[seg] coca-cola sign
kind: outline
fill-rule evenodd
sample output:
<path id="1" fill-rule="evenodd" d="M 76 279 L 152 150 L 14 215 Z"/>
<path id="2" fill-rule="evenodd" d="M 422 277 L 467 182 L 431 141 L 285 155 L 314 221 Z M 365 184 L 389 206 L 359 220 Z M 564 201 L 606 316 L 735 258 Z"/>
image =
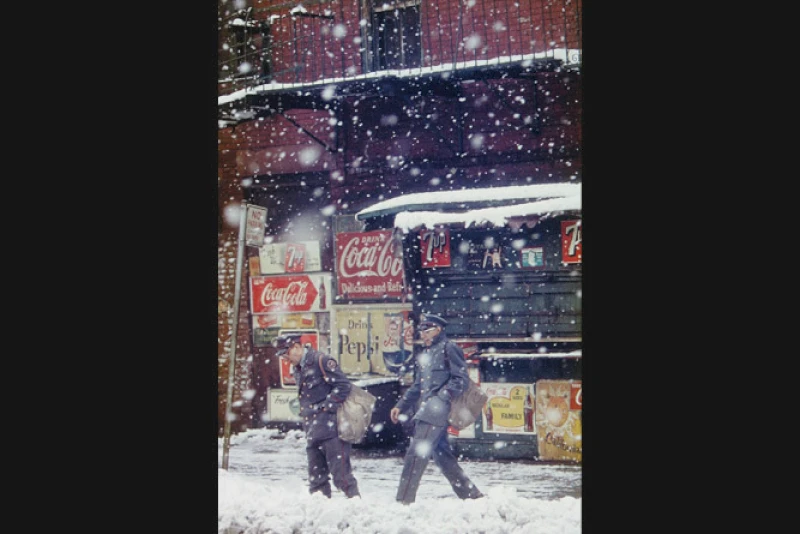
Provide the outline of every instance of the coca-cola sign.
<path id="1" fill-rule="evenodd" d="M 392 238 L 392 230 L 378 230 L 370 232 L 344 232 L 336 235 L 337 257 L 337 295 L 349 300 L 370 299 L 388 297 L 400 297 L 403 292 L 403 267 L 402 252 L 401 245 Z"/>
<path id="2" fill-rule="evenodd" d="M 330 273 L 315 275 L 258 276 L 250 278 L 250 292 L 251 310 L 252 314 L 277 313 L 287 313 L 309 311 L 325 311 L 329 293 Z"/>
<path id="3" fill-rule="evenodd" d="M 578 381 L 571 384 L 570 403 L 570 410 L 582 410 L 582 381 Z"/>

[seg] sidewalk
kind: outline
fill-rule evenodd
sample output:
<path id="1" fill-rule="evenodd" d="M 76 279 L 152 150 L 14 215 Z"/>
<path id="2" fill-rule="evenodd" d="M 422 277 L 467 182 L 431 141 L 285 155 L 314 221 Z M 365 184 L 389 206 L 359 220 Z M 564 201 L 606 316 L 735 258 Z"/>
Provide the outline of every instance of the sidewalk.
<path id="1" fill-rule="evenodd" d="M 219 533 L 229 528 L 250 534 L 282 532 L 372 534 L 434 534 L 438 532 L 458 532 L 462 534 L 509 534 L 538 533 L 581 534 L 582 471 L 580 466 L 540 464 L 522 461 L 480 461 L 464 459 L 459 464 L 486 497 L 477 501 L 461 501 L 432 461 L 426 469 L 414 504 L 405 507 L 394 501 L 403 462 L 402 454 L 368 449 L 355 449 L 352 458 L 353 472 L 358 481 L 362 499 L 347 499 L 335 488 L 331 499 L 308 494 L 306 476 L 305 437 L 301 431 L 291 431 L 282 436 L 277 430 L 259 429 L 232 436 L 228 472 L 219 468 Z M 219 459 L 221 464 L 223 441 L 219 439 Z"/>

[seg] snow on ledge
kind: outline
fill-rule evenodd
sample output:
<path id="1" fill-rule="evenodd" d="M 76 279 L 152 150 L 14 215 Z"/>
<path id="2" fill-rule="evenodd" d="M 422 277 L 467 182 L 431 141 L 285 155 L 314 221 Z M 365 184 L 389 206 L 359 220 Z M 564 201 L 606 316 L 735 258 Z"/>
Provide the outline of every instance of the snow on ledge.
<path id="1" fill-rule="evenodd" d="M 264 92 L 291 89 L 305 89 L 350 81 L 382 78 L 392 76 L 400 78 L 413 77 L 428 74 L 466 69 L 485 66 L 502 65 L 521 62 L 525 66 L 531 66 L 534 60 L 545 59 L 561 60 L 567 65 L 580 64 L 581 49 L 556 49 L 545 52 L 507 56 L 501 56 L 494 59 L 465 61 L 454 63 L 447 63 L 435 66 L 396 70 L 384 70 L 348 77 L 341 77 L 324 79 L 312 82 L 296 83 L 282 83 L 272 82 L 248 88 L 238 90 L 218 97 L 218 105 L 224 105 L 242 99 L 248 95 Z"/>
<path id="2" fill-rule="evenodd" d="M 374 386 L 382 384 L 390 383 L 399 381 L 399 377 L 386 377 L 364 378 L 358 378 L 354 376 L 348 376 L 352 383 L 360 387 L 365 388 L 369 386 Z"/>

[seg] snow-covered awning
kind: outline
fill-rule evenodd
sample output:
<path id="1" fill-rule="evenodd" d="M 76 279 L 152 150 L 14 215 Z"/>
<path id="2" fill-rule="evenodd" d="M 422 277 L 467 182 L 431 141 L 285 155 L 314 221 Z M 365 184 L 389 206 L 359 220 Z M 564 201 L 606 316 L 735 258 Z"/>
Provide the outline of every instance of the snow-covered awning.
<path id="1" fill-rule="evenodd" d="M 564 213 L 581 211 L 581 183 L 556 183 L 530 185 L 429 192 L 408 194 L 379 202 L 356 213 L 355 218 L 361 220 L 395 214 L 394 227 L 407 231 L 424 226 L 431 228 L 437 225 L 461 224 L 465 227 L 487 225 L 501 226 L 534 218 L 539 219 Z"/>

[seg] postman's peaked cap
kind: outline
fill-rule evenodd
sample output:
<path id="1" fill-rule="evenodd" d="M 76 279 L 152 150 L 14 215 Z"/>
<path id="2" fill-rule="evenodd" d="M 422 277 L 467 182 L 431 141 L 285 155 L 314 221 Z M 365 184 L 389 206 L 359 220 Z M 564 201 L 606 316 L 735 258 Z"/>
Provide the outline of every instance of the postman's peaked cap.
<path id="1" fill-rule="evenodd" d="M 286 353 L 291 346 L 295 343 L 301 343 L 301 334 L 285 334 L 277 337 L 273 342 L 273 346 L 278 349 L 276 356 L 281 356 Z"/>
<path id="2" fill-rule="evenodd" d="M 433 326 L 437 326 L 442 328 L 446 327 L 448 323 L 442 318 L 437 315 L 429 314 L 423 314 L 419 316 L 420 321 L 419 324 L 420 328 L 424 328 Z"/>

